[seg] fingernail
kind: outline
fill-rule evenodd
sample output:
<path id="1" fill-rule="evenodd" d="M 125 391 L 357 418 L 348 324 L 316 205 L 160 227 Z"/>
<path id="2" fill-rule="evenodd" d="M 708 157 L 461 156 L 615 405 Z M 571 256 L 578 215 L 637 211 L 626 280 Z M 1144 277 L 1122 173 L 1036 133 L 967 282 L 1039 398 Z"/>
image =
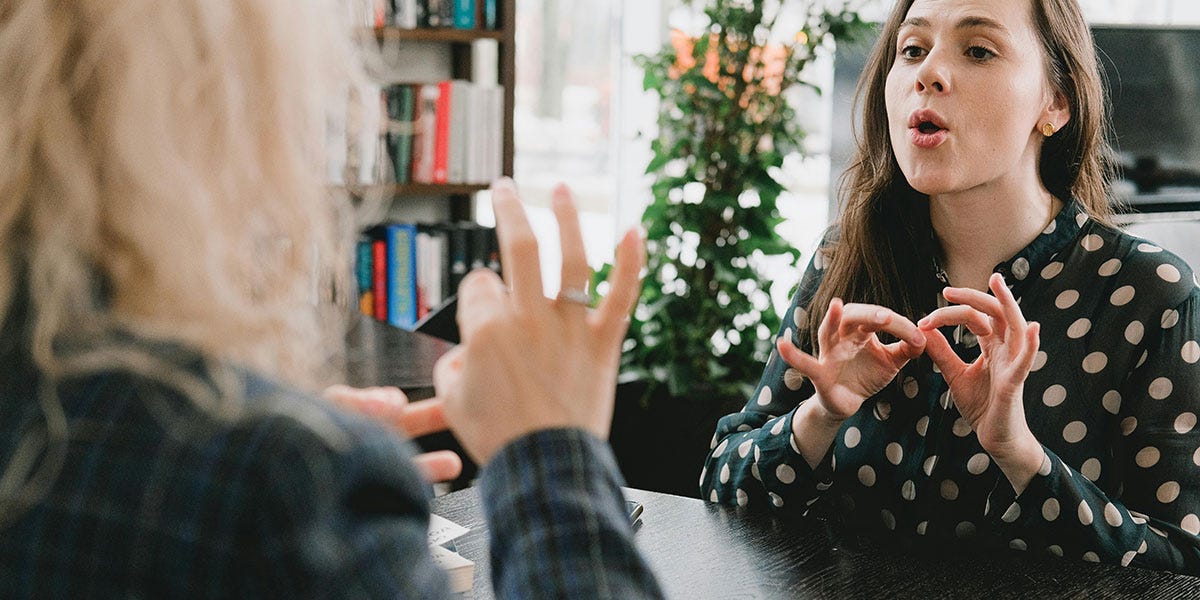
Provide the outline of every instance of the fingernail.
<path id="1" fill-rule="evenodd" d="M 501 177 L 494 180 L 491 186 L 493 190 L 500 190 L 515 191 L 515 184 L 511 178 L 507 177 Z"/>
<path id="2" fill-rule="evenodd" d="M 923 332 L 919 331 L 913 336 L 913 343 L 917 345 L 923 345 L 927 342 Z"/>
<path id="3" fill-rule="evenodd" d="M 888 317 L 888 312 L 883 309 L 878 309 L 875 314 L 875 320 L 880 323 L 882 323 L 886 321 Z"/>

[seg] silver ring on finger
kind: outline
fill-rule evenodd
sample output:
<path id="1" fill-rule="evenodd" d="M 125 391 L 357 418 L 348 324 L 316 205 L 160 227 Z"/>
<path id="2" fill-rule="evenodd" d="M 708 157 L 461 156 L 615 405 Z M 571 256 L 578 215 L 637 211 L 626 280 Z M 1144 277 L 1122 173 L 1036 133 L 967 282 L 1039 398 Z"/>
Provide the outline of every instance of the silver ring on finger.
<path id="1" fill-rule="evenodd" d="M 585 290 L 577 289 L 561 289 L 556 296 L 556 301 L 577 304 L 587 307 L 591 305 L 591 299 L 589 295 Z"/>

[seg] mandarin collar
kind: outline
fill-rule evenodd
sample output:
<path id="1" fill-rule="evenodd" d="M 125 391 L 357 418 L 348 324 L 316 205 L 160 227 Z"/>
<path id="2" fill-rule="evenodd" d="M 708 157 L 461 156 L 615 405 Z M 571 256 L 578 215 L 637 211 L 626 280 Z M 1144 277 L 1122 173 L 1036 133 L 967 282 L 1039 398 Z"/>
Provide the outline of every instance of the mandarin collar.
<path id="1" fill-rule="evenodd" d="M 1058 214 L 1037 237 L 1024 248 L 1011 258 L 996 265 L 994 271 L 1004 276 L 1006 282 L 1015 295 L 1024 287 L 1024 283 L 1032 279 L 1052 262 L 1053 258 L 1074 241 L 1090 218 L 1074 198 L 1066 201 Z"/>

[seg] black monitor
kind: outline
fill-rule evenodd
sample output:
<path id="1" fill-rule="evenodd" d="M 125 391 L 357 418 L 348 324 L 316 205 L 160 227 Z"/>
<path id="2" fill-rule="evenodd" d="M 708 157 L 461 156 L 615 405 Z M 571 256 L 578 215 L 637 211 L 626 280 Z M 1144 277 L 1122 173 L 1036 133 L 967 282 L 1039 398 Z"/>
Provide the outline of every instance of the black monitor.
<path id="1" fill-rule="evenodd" d="M 1110 116 L 1121 177 L 1114 186 L 1114 196 L 1140 210 L 1175 210 L 1200 208 L 1200 28 L 1095 25 L 1092 29 L 1101 67 L 1108 86 L 1111 103 Z M 839 47 L 835 59 L 833 94 L 834 107 L 831 155 L 832 181 L 836 182 L 852 156 L 851 102 L 872 41 Z"/>

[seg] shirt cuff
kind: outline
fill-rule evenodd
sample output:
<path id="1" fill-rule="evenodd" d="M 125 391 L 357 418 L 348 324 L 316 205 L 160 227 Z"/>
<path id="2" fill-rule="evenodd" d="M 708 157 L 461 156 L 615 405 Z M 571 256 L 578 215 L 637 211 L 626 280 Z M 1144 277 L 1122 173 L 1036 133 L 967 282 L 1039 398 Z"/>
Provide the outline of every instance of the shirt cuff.
<path id="1" fill-rule="evenodd" d="M 998 526 L 1006 526 L 1026 520 L 1044 511 L 1046 502 L 1055 495 L 1050 484 L 1053 465 L 1061 462 L 1059 458 L 1043 446 L 1045 455 L 1042 464 L 1022 493 L 1018 496 L 1004 472 L 998 472 L 996 483 L 988 497 L 985 507 L 985 517 Z"/>
<path id="2" fill-rule="evenodd" d="M 581 429 L 560 428 L 537 431 L 516 439 L 499 450 L 482 470 L 479 481 L 487 518 L 491 521 L 505 517 L 507 510 L 524 501 L 544 502 L 549 496 L 576 493 L 591 495 L 598 503 L 607 502 L 619 507 L 624 505 L 620 490 L 624 483 L 610 448 L 591 434 Z"/>

